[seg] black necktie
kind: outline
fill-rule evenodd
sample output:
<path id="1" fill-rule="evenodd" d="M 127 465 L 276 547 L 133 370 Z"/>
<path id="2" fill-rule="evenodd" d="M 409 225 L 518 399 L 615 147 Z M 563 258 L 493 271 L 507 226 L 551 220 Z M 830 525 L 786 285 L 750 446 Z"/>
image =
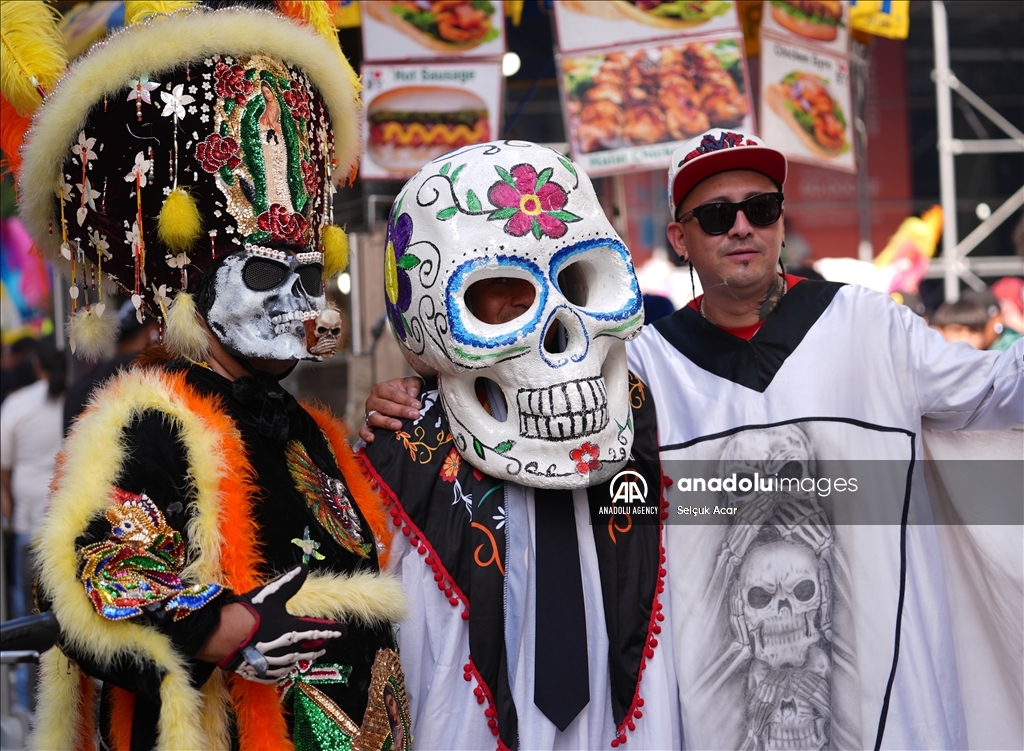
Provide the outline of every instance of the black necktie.
<path id="1" fill-rule="evenodd" d="M 536 527 L 536 598 L 535 679 L 534 704 L 563 732 L 589 701 L 589 683 L 586 623 L 579 553 L 571 490 L 539 490 L 535 491 Z"/>

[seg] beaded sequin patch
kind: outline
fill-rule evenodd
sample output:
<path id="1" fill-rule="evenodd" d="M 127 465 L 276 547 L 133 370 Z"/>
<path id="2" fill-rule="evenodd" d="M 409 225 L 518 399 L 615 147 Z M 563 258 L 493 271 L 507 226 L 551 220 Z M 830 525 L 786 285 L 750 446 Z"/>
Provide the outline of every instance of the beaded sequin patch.
<path id="1" fill-rule="evenodd" d="M 115 487 L 114 502 L 104 514 L 112 529 L 106 540 L 85 546 L 80 551 L 85 563 L 80 578 L 97 613 L 110 620 L 122 620 L 138 616 L 156 606 L 173 613 L 175 622 L 203 607 L 223 590 L 216 584 L 186 584 L 179 578 L 184 567 L 185 547 L 180 533 L 169 526 L 159 508 L 144 494 L 134 494 Z"/>
<path id="2" fill-rule="evenodd" d="M 329 476 L 315 465 L 301 442 L 293 440 L 286 445 L 286 459 L 288 467 L 297 488 L 305 498 L 308 506 L 320 524 L 340 546 L 359 557 L 368 557 L 372 545 L 364 541 L 361 523 L 347 489 L 341 481 Z"/>

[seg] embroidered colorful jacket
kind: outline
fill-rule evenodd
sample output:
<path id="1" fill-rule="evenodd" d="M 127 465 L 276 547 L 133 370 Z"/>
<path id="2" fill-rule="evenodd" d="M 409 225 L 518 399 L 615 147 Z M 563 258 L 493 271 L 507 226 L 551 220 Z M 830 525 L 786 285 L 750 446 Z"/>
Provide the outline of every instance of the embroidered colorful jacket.
<path id="1" fill-rule="evenodd" d="M 301 406 L 285 392 L 268 392 L 251 378 L 231 382 L 202 367 L 180 362 L 120 374 L 97 396 L 70 435 L 58 463 L 47 521 L 37 540 L 40 606 L 54 610 L 62 628 L 61 646 L 44 656 L 35 745 L 39 749 L 92 749 L 95 732 L 91 676 L 103 680 L 99 714 L 100 734 L 110 749 L 276 749 L 377 748 L 389 737 L 383 687 L 405 698 L 390 624 L 401 614 L 403 598 L 396 583 L 379 571 L 388 535 L 385 512 L 353 461 L 341 425 L 324 410 Z M 307 559 L 311 574 L 288 608 L 299 615 L 346 620 L 349 632 L 312 665 L 303 664 L 277 686 L 249 682 L 192 658 L 219 621 L 219 613 L 230 592 L 246 592 Z"/>

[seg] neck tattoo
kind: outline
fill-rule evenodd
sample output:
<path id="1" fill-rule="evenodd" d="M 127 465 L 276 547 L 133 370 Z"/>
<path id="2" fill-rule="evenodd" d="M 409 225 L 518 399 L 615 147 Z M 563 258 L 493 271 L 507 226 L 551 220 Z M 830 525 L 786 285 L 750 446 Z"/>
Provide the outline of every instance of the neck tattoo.
<path id="1" fill-rule="evenodd" d="M 763 321 L 778 305 L 787 290 L 786 282 L 783 276 L 777 275 L 774 280 L 765 297 L 759 304 L 758 309 L 758 320 Z"/>
<path id="2" fill-rule="evenodd" d="M 778 305 L 787 290 L 787 285 L 783 276 L 777 275 L 765 297 L 758 305 L 758 321 L 763 321 Z M 704 320 L 708 320 L 705 310 L 706 295 L 702 295 L 699 310 L 700 315 Z"/>

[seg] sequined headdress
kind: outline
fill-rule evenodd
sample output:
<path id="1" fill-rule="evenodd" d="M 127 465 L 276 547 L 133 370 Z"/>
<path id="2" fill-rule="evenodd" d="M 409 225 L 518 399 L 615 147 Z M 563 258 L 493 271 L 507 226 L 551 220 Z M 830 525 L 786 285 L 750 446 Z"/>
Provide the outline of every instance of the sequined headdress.
<path id="1" fill-rule="evenodd" d="M 189 291 L 218 258 L 239 251 L 275 255 L 274 244 L 297 246 L 324 264 L 324 276 L 337 273 L 348 262 L 345 233 L 331 224 L 334 184 L 353 172 L 359 156 L 359 82 L 342 53 L 325 2 L 281 2 L 261 9 L 234 7 L 216 10 L 188 3 L 126 2 L 127 19 L 160 8 L 194 6 L 143 18 L 95 46 L 68 70 L 45 96 L 26 137 L 18 180 L 19 211 L 38 248 L 63 267 L 70 284 L 72 346 L 86 357 L 96 357 L 112 346 L 117 317 L 104 312 L 100 290 L 105 282 L 115 283 L 134 302 L 139 319 L 154 317 L 166 326 L 165 343 L 182 354 L 199 355 L 205 338 L 195 324 L 195 309 Z"/>

